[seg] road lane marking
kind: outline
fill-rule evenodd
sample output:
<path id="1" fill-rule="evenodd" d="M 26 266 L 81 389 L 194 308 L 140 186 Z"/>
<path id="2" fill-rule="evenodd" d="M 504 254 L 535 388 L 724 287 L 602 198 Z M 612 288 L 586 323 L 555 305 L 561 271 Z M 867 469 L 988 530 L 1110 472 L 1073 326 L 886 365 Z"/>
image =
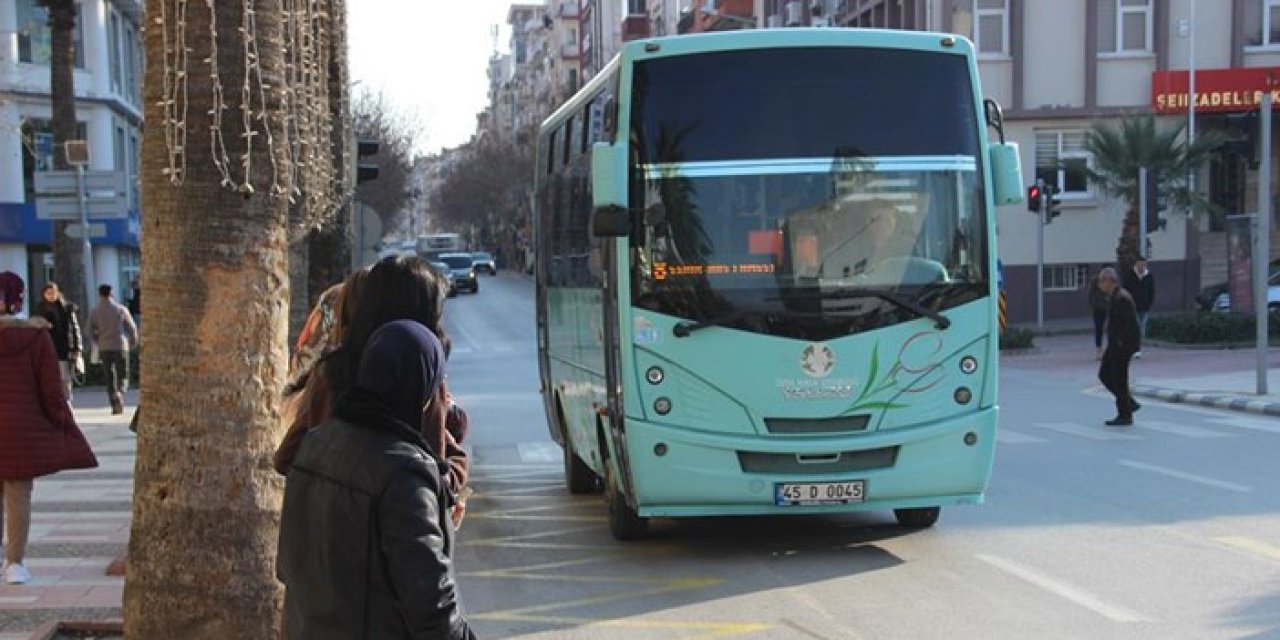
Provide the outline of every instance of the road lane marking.
<path id="1" fill-rule="evenodd" d="M 473 519 L 521 521 L 554 521 L 577 522 L 607 522 L 607 516 L 570 515 L 562 514 L 530 515 L 521 515 L 504 512 L 496 513 L 472 513 L 467 516 Z"/>
<path id="2" fill-rule="evenodd" d="M 691 621 L 628 619 L 533 615 L 505 615 L 490 618 L 490 614 L 468 615 L 469 618 L 511 622 L 528 622 L 569 627 L 608 627 L 638 630 L 701 631 L 696 635 L 678 637 L 678 640 L 708 640 L 757 633 L 772 629 L 772 625 L 761 623 L 739 622 Z"/>
<path id="3" fill-rule="evenodd" d="M 491 538 L 486 538 L 465 541 L 467 545 L 491 545 L 489 546 L 500 545 L 510 542 L 520 542 L 542 538 L 563 536 L 569 534 L 598 530 L 600 528 L 597 524 L 590 526 L 581 526 L 566 528 L 543 532 Z"/>
<path id="4" fill-rule="evenodd" d="M 558 471 L 562 470 L 562 465 L 558 464 L 553 465 L 523 464 L 478 464 L 468 467 L 473 471 L 486 471 L 495 470 L 500 471 L 511 470 L 515 471 L 530 470 L 535 470 Z"/>
<path id="5" fill-rule="evenodd" d="M 1254 539 L 1243 537 L 1219 537 L 1213 539 L 1217 542 L 1241 550 L 1246 551 L 1275 560 L 1280 561 L 1280 548 Z"/>
<path id="6" fill-rule="evenodd" d="M 1153 622 L 1151 618 L 1124 607 L 1108 603 L 1079 588 L 1056 579 L 1023 565 L 999 557 L 982 554 L 976 554 L 977 558 L 999 569 L 1024 581 L 1070 601 L 1116 622 L 1128 623 L 1143 622 Z"/>
<path id="7" fill-rule="evenodd" d="M 1240 493 L 1248 493 L 1252 491 L 1250 487 L 1234 483 L 1162 467 L 1125 459 L 1117 461 L 1123 466 L 1145 471 L 1204 485 L 1228 490 Z"/>
<path id="8" fill-rule="evenodd" d="M 1012 444 L 1024 444 L 1043 443 L 1048 441 L 1046 439 L 1017 432 L 1002 427 L 997 429 L 996 437 L 997 443 Z"/>
<path id="9" fill-rule="evenodd" d="M 520 457 L 523 462 L 532 463 L 550 463 L 562 460 L 562 451 L 559 445 L 552 442 L 528 442 L 517 444 L 517 449 Z"/>
<path id="10" fill-rule="evenodd" d="M 1089 427 L 1076 423 L 1057 422 L 1047 423 L 1033 423 L 1036 427 L 1049 430 L 1068 435 L 1101 441 L 1138 440 L 1138 436 L 1126 433 L 1104 431 L 1102 427 Z"/>
<path id="11" fill-rule="evenodd" d="M 1226 438 L 1235 437 L 1235 434 L 1222 431 L 1202 428 L 1173 422 L 1140 420 L 1136 422 L 1135 429 L 1148 430 L 1197 439 L 1214 438 Z"/>

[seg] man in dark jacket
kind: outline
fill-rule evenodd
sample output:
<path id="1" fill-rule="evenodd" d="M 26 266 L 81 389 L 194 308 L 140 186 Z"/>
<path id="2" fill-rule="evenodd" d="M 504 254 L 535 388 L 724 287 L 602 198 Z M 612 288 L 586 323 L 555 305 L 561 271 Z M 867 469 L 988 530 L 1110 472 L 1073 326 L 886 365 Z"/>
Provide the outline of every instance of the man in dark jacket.
<path id="1" fill-rule="evenodd" d="M 1129 387 L 1128 374 L 1131 358 L 1141 347 L 1141 333 L 1135 303 L 1129 292 L 1119 286 L 1118 277 L 1113 268 L 1103 268 L 1098 277 L 1098 287 L 1110 298 L 1107 321 L 1107 342 L 1098 376 L 1101 382 L 1115 397 L 1117 416 L 1104 424 L 1111 426 L 1127 426 L 1133 424 L 1132 414 L 1141 407 L 1132 397 Z"/>
<path id="2" fill-rule="evenodd" d="M 284 627 L 287 639 L 393 639 L 469 640 L 475 637 L 465 620 L 450 558 L 454 540 L 443 468 L 419 428 L 424 408 L 443 380 L 445 355 L 438 339 L 420 323 L 404 320 L 384 324 L 372 334 L 360 360 L 353 390 L 337 398 L 332 418 L 306 436 L 287 476 L 281 526 L 277 573 L 286 587 Z"/>
<path id="3" fill-rule="evenodd" d="M 1136 309 L 1138 321 L 1142 338 L 1145 339 L 1145 329 L 1149 313 L 1154 303 L 1155 293 L 1154 279 L 1149 270 L 1147 260 L 1143 257 L 1139 256 L 1135 261 L 1132 269 L 1126 273 L 1122 284 L 1133 299 Z M 1135 353 L 1135 357 L 1141 357 L 1140 349 Z"/>

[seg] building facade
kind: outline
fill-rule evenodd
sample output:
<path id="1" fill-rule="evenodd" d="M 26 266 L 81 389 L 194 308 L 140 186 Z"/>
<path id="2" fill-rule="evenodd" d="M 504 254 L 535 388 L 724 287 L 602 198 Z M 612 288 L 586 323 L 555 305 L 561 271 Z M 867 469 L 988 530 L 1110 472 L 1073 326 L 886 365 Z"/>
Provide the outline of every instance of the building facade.
<path id="1" fill-rule="evenodd" d="M 124 219 L 89 220 L 97 284 L 113 284 L 121 300 L 129 298 L 139 267 L 140 199 L 138 176 L 141 148 L 143 47 L 139 31 L 145 8 L 140 0 L 81 0 L 77 17 L 75 68 L 76 109 L 80 136 L 89 148 L 89 170 L 123 171 L 129 185 Z M 55 150 L 50 125 L 50 38 L 46 11 L 37 0 L 0 0 L 0 270 L 12 270 L 27 279 L 29 289 L 37 290 L 54 276 L 52 265 L 53 224 L 37 217 L 33 173 L 52 169 Z M 67 291 L 67 297 L 78 300 L 83 293 Z"/>

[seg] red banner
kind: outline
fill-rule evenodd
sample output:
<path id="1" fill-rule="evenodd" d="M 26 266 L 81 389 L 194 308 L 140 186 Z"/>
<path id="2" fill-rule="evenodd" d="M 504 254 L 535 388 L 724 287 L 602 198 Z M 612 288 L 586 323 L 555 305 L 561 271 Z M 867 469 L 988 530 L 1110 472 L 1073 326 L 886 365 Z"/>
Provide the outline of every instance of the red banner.
<path id="1" fill-rule="evenodd" d="M 1271 90 L 1274 108 L 1280 108 L 1280 67 L 1258 67 L 1202 70 L 1196 70 L 1196 99 L 1195 110 L 1199 112 L 1244 112 L 1258 109 L 1264 90 Z M 1189 86 L 1189 72 L 1185 70 L 1154 72 L 1152 76 L 1152 105 L 1156 112 L 1162 114 L 1186 113 L 1190 107 Z"/>

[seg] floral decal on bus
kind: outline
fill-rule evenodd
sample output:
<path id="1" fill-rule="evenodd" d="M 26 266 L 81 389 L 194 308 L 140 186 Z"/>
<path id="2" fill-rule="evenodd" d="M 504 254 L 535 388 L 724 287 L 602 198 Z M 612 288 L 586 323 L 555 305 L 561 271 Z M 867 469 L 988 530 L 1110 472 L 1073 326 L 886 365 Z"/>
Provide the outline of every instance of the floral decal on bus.
<path id="1" fill-rule="evenodd" d="M 935 332 L 920 332 L 910 337 L 903 343 L 891 365 L 881 374 L 880 346 L 878 342 L 873 346 L 867 378 L 859 394 L 842 414 L 849 414 L 861 411 L 904 408 L 911 405 L 900 401 L 896 402 L 883 398 L 896 396 L 900 393 L 921 393 L 932 389 L 942 381 L 943 376 L 941 363 L 944 343 L 941 333 Z"/>

